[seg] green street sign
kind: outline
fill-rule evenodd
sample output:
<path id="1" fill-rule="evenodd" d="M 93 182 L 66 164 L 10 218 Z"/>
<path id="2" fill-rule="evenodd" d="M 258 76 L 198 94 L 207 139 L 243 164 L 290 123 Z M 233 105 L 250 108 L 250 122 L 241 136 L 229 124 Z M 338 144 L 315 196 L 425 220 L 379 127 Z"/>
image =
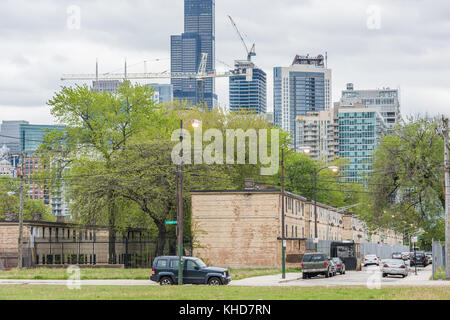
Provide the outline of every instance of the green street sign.
<path id="1" fill-rule="evenodd" d="M 177 221 L 166 221 L 165 224 L 168 225 L 176 225 L 177 223 Z"/>

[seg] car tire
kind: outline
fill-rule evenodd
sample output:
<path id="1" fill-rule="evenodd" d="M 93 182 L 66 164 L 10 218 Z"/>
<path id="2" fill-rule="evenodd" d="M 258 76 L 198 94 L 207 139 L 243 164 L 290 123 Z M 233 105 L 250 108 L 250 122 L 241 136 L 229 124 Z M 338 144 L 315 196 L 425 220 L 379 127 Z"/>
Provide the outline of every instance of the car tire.
<path id="1" fill-rule="evenodd" d="M 383 278 L 387 277 L 387 275 L 388 274 L 384 273 L 382 275 Z"/>
<path id="2" fill-rule="evenodd" d="M 212 277 L 208 279 L 208 285 L 215 286 L 220 285 L 222 284 L 220 279 L 217 277 Z"/>
<path id="3" fill-rule="evenodd" d="M 160 279 L 160 285 L 173 285 L 174 283 L 171 277 L 165 276 Z"/>
<path id="4" fill-rule="evenodd" d="M 307 274 L 303 273 L 302 275 L 302 279 L 307 279 Z"/>
<path id="5" fill-rule="evenodd" d="M 345 266 L 342 271 L 342 274 L 345 274 Z"/>

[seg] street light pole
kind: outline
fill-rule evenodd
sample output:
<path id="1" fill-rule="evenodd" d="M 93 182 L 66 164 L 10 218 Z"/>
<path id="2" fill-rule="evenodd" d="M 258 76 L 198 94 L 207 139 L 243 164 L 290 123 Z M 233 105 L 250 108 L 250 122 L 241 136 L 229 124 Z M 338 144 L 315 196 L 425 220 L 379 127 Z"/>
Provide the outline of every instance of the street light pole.
<path id="1" fill-rule="evenodd" d="M 285 191 L 284 186 L 284 149 L 282 149 L 281 160 L 281 209 L 282 235 L 282 279 L 285 279 L 285 200 L 284 195 Z"/>
<path id="2" fill-rule="evenodd" d="M 317 242 L 318 236 L 317 215 L 317 169 L 314 167 L 314 208 L 315 227 L 315 238 Z M 318 244 L 316 241 L 315 246 L 315 250 L 317 253 L 318 249 Z"/>
<path id="3" fill-rule="evenodd" d="M 24 201 L 23 197 L 24 185 L 24 152 L 21 153 L 22 158 L 21 160 L 20 181 L 19 197 L 20 201 L 19 214 L 19 227 L 18 248 L 18 269 L 22 269 L 23 265 L 23 232 L 23 215 Z"/>
<path id="4" fill-rule="evenodd" d="M 179 259 L 178 266 L 178 285 L 183 285 L 183 199 L 183 188 L 182 184 L 183 176 L 183 120 L 180 120 L 180 144 L 181 148 L 180 153 L 180 157 L 181 161 L 178 167 L 177 178 L 177 201 L 178 205 L 177 216 L 177 226 L 178 232 L 177 236 L 178 244 L 178 255 Z"/>

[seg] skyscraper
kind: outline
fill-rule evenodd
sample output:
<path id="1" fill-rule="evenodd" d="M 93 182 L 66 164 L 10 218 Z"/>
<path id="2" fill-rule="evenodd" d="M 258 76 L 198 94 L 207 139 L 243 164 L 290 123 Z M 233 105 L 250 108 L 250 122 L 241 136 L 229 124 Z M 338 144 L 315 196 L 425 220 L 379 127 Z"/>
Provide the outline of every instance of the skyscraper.
<path id="1" fill-rule="evenodd" d="M 331 70 L 325 67 L 325 59 L 323 55 L 319 55 L 315 57 L 297 55 L 290 67 L 274 67 L 274 124 L 278 126 L 282 129 L 291 133 L 292 137 L 292 146 L 295 148 L 299 147 L 296 137 L 297 137 L 296 118 L 305 115 L 309 112 L 313 112 L 331 109 Z"/>
<path id="2" fill-rule="evenodd" d="M 358 104 L 351 106 L 345 106 L 336 102 L 334 110 L 337 124 L 338 124 L 338 153 L 340 158 L 345 158 L 350 162 L 343 167 L 343 180 L 347 182 L 366 182 L 369 174 L 372 171 L 373 157 L 374 152 L 383 135 L 387 132 L 387 126 L 384 119 L 379 111 L 375 108 L 367 108 L 362 104 Z"/>
<path id="3" fill-rule="evenodd" d="M 388 130 L 392 131 L 395 125 L 400 119 L 400 111 L 399 90 L 387 88 L 367 90 L 354 90 L 354 87 L 352 83 L 347 83 L 347 89 L 342 91 L 341 104 L 344 105 L 353 105 L 360 103 L 364 105 L 368 108 L 374 108 L 380 112 L 386 123 Z"/>
<path id="4" fill-rule="evenodd" d="M 337 126 L 335 122 L 333 110 L 322 110 L 324 111 L 312 112 L 308 112 L 306 116 L 297 117 L 296 122 L 296 144 L 300 147 L 307 147 L 311 148 L 310 157 L 316 160 L 321 160 L 327 163 L 336 159 L 338 149 L 337 130 Z"/>
<path id="5" fill-rule="evenodd" d="M 245 74 L 246 70 L 246 66 L 250 65 L 252 68 L 252 81 L 247 81 L 245 75 L 235 76 L 230 77 L 229 82 L 229 95 L 230 111 L 238 111 L 243 110 L 254 113 L 265 114 L 267 109 L 266 74 L 262 69 L 256 68 L 252 62 L 246 61 L 236 61 L 235 65 L 237 69 L 242 70 Z"/>
<path id="6" fill-rule="evenodd" d="M 3 121 L 0 127 L 0 146 L 6 145 L 11 153 L 19 153 L 20 149 L 20 126 L 23 124 L 28 124 L 29 122 L 22 120 L 18 121 Z"/>
<path id="7" fill-rule="evenodd" d="M 200 64 L 201 58 L 203 53 L 207 53 L 206 72 L 211 74 L 215 69 L 215 0 L 185 0 L 184 13 L 184 34 L 171 36 L 171 72 L 197 72 Z M 213 108 L 217 103 L 217 96 L 215 93 L 215 82 L 214 78 L 209 78 L 204 81 L 204 88 L 194 79 L 178 79 L 171 79 L 174 92 L 174 99 L 179 100 L 186 100 L 192 105 L 197 105 L 201 103 L 202 96 L 209 109 Z"/>

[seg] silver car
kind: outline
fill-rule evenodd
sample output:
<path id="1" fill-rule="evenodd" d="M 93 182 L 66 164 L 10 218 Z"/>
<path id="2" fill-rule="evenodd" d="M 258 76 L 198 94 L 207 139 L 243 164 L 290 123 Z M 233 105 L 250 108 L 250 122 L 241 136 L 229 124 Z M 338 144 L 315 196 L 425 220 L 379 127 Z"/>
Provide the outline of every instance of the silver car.
<path id="1" fill-rule="evenodd" d="M 378 257 L 377 256 L 373 254 L 368 254 L 370 255 L 365 255 L 363 263 L 364 267 L 368 265 L 375 265 L 379 266 L 380 261 Z"/>
<path id="2" fill-rule="evenodd" d="M 402 259 L 389 259 L 385 260 L 383 265 L 381 269 L 382 275 L 383 277 L 387 277 L 389 275 L 400 275 L 404 278 L 408 275 L 409 269 L 408 267 Z"/>

